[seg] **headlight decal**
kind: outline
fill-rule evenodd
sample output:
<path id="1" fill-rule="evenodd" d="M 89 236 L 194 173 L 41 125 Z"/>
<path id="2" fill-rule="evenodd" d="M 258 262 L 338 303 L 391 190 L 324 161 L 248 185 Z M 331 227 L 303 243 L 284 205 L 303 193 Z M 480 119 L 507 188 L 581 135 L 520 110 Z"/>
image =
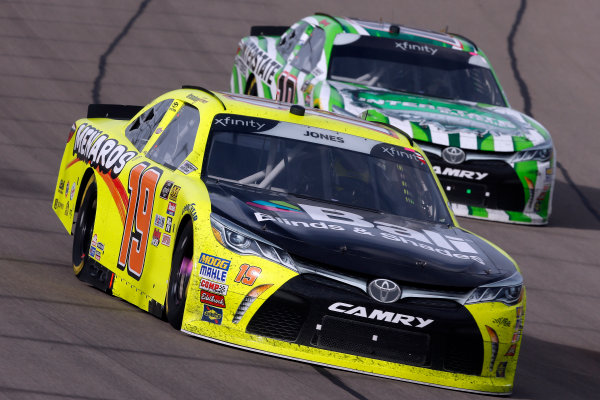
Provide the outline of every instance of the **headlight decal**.
<path id="1" fill-rule="evenodd" d="M 524 315 L 524 308 L 521 306 L 516 308 L 516 316 L 515 329 L 511 341 L 511 345 L 505 354 L 505 356 L 509 356 L 511 357 L 515 356 L 517 347 L 518 344 L 522 335 L 524 324 L 523 325 Z"/>
<path id="2" fill-rule="evenodd" d="M 271 284 L 263 284 L 265 285 L 260 285 L 252 289 L 245 297 L 240 304 L 235 314 L 232 322 L 236 325 L 240 321 L 248 309 L 258 297 L 273 285 Z"/>
<path id="3" fill-rule="evenodd" d="M 499 339 L 497 334 L 494 329 L 489 326 L 486 325 L 486 328 L 490 337 L 492 354 L 491 353 L 491 358 L 489 367 L 489 371 L 492 371 L 495 362 L 497 357 L 499 346 Z"/>

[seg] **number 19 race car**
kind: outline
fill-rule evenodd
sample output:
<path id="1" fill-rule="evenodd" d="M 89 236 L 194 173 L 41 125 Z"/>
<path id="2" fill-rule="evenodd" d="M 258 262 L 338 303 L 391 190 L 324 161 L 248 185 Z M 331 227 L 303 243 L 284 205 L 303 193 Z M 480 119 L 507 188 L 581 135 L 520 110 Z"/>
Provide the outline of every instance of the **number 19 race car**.
<path id="1" fill-rule="evenodd" d="M 90 104 L 87 118 L 79 120 L 71 128 L 59 172 L 52 208 L 73 238 L 72 261 L 77 278 L 169 321 L 176 328 L 194 336 L 271 355 L 380 376 L 475 392 L 508 394 L 512 391 L 525 314 L 525 288 L 517 265 L 506 253 L 487 241 L 459 227 L 427 159 L 403 131 L 355 118 L 252 97 L 208 91 L 194 86 L 165 93 L 144 107 Z"/>
<path id="2" fill-rule="evenodd" d="M 485 54 L 473 42 L 458 35 L 427 31 L 400 26 L 318 14 L 305 18 L 289 27 L 252 27 L 251 35 L 240 40 L 231 79 L 231 91 L 292 102 L 348 115 L 360 115 L 367 110 L 377 111 L 375 118 L 390 123 L 411 135 L 428 156 L 457 215 L 521 224 L 546 224 L 550 215 L 555 166 L 553 145 L 549 133 L 537 121 L 511 108 Z"/>

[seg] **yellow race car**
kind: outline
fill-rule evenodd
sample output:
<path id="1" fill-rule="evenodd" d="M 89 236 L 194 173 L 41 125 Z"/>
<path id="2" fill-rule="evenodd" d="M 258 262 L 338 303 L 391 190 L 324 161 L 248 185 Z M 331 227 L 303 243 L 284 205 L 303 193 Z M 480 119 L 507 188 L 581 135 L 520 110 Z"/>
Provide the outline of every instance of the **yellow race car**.
<path id="1" fill-rule="evenodd" d="M 525 313 L 525 291 L 521 274 L 513 260 L 493 244 L 459 227 L 425 155 L 404 132 L 390 126 L 284 103 L 186 86 L 160 96 L 145 107 L 95 104 L 88 107 L 88 116 L 72 125 L 60 167 L 53 203 L 54 211 L 73 238 L 72 265 L 77 278 L 165 319 L 189 335 L 268 354 L 374 375 L 475 392 L 508 394 L 512 391 Z M 377 119 L 367 111 L 364 119 Z"/>

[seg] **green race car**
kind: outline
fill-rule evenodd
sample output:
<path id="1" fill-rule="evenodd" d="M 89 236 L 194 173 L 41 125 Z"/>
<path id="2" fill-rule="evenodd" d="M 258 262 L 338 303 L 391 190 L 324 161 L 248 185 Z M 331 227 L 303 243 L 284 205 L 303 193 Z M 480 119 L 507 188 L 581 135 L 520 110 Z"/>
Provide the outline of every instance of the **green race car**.
<path id="1" fill-rule="evenodd" d="M 555 153 L 550 135 L 543 126 L 532 118 L 511 108 L 485 54 L 471 41 L 459 35 L 421 30 L 391 24 L 368 22 L 316 13 L 288 27 L 257 26 L 239 43 L 231 78 L 231 91 L 270 98 L 391 124 L 412 136 L 429 158 L 456 215 L 522 224 L 547 224 L 550 215 L 555 173 Z"/>

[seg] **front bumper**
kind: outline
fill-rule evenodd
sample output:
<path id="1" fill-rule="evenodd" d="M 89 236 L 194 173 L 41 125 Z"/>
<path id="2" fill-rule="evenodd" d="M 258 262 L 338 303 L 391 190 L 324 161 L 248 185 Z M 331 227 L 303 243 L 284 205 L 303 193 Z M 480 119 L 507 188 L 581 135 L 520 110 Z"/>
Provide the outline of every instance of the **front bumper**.
<path id="1" fill-rule="evenodd" d="M 511 162 L 512 154 L 467 151 L 467 160 L 460 164 L 450 164 L 444 161 L 440 155 L 442 148 L 428 144 L 419 143 L 427 155 L 450 202 L 455 215 L 510 223 L 540 225 L 547 224 L 550 215 L 555 174 L 554 159 L 542 162 L 533 160 L 520 162 Z"/>
<path id="2" fill-rule="evenodd" d="M 240 319 L 238 306 L 248 299 L 243 294 L 230 291 L 220 324 L 209 323 L 203 317 L 204 307 L 199 301 L 199 280 L 195 271 L 190 286 L 182 330 L 186 333 L 221 343 L 291 359 L 379 376 L 455 389 L 485 393 L 510 394 L 512 390 L 523 322 L 525 299 L 517 306 L 509 307 L 499 303 L 487 303 L 465 306 L 449 300 L 427 299 L 405 299 L 392 304 L 377 303 L 361 290 L 330 279 L 310 274 L 295 276 L 275 284 L 251 303 Z M 494 330 L 497 340 L 491 338 L 488 327 Z M 417 328 L 429 320 L 434 320 L 425 326 Z"/>

